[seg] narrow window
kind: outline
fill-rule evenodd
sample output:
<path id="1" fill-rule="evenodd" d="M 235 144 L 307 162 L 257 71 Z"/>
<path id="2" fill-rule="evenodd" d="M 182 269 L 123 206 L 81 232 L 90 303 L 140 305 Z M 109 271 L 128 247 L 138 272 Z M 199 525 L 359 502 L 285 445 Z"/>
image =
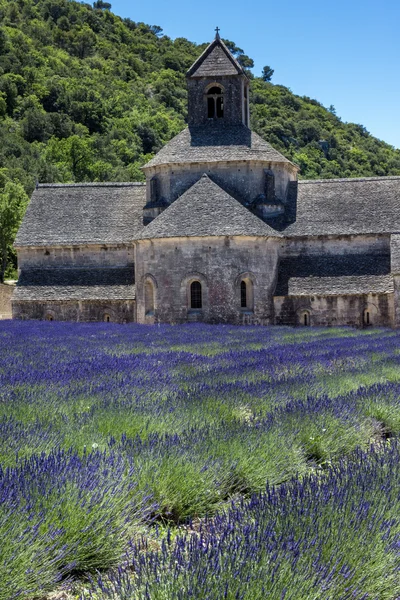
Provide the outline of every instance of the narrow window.
<path id="1" fill-rule="evenodd" d="M 146 281 L 145 286 L 145 314 L 148 315 L 152 315 L 154 312 L 154 287 L 151 281 Z"/>
<path id="2" fill-rule="evenodd" d="M 156 176 L 154 176 L 150 181 L 150 197 L 151 195 L 150 201 L 155 203 L 158 199 L 158 180 Z"/>
<path id="3" fill-rule="evenodd" d="M 244 123 L 247 127 L 248 125 L 248 88 L 246 85 L 244 88 Z"/>
<path id="4" fill-rule="evenodd" d="M 210 97 L 209 96 L 207 100 L 208 104 L 208 118 L 213 119 L 215 115 L 215 102 L 214 98 Z"/>
<path id="5" fill-rule="evenodd" d="M 103 316 L 103 321 L 106 322 L 110 322 L 111 320 L 110 314 L 106 313 Z"/>
<path id="6" fill-rule="evenodd" d="M 198 281 L 193 281 L 190 287 L 190 305 L 192 309 L 201 309 L 202 307 L 202 294 L 201 283 Z"/>
<path id="7" fill-rule="evenodd" d="M 367 309 L 365 309 L 363 315 L 363 323 L 366 327 L 367 326 L 371 324 L 371 318 L 370 311 Z"/>
<path id="8" fill-rule="evenodd" d="M 245 281 L 241 281 L 240 291 L 241 297 L 241 308 L 246 308 L 247 306 L 247 288 L 246 283 Z"/>
<path id="9" fill-rule="evenodd" d="M 217 118 L 222 118 L 224 113 L 223 101 L 223 97 L 221 96 L 216 99 L 216 114 Z"/>
<path id="10" fill-rule="evenodd" d="M 265 195 L 268 201 L 272 201 L 275 200 L 275 177 L 272 171 L 265 171 Z"/>
<path id="11" fill-rule="evenodd" d="M 49 314 L 47 314 L 45 318 L 48 321 L 53 321 L 54 319 L 53 315 Z"/>
<path id="12" fill-rule="evenodd" d="M 220 87 L 214 86 L 208 91 L 207 96 L 207 114 L 209 119 L 219 118 L 223 118 L 224 114 L 224 108 L 223 91 Z"/>
<path id="13" fill-rule="evenodd" d="M 298 313 L 298 323 L 300 326 L 309 327 L 310 325 L 310 315 L 309 311 L 302 311 Z"/>

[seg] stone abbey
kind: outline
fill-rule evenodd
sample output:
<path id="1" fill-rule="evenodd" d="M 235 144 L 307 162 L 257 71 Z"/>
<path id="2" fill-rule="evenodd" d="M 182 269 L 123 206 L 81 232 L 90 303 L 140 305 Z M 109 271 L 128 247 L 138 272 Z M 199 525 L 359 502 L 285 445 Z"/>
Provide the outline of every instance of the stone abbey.
<path id="1" fill-rule="evenodd" d="M 181 323 L 199 321 L 208 323 L 305 325 L 400 326 L 400 177 L 298 181 L 298 168 L 249 128 L 249 80 L 218 35 L 188 71 L 188 127 L 174 138 L 144 167 L 146 183 L 41 184 L 35 190 L 15 242 L 19 265 L 19 278 L 12 300 L 13 318 L 82 321 L 100 321 L 152 323 Z"/>

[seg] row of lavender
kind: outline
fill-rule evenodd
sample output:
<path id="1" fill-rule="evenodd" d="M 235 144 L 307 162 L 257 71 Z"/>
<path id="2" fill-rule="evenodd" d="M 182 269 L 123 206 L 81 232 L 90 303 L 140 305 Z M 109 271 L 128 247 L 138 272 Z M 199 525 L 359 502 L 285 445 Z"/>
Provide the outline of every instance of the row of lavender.
<path id="1" fill-rule="evenodd" d="M 355 453 L 350 461 L 341 460 L 322 475 L 309 475 L 300 480 L 294 479 L 278 487 L 267 487 L 266 492 L 232 502 L 226 511 L 200 523 L 195 531 L 189 530 L 173 539 L 170 534 L 160 540 L 160 549 L 154 550 L 145 539 L 130 545 L 124 566 L 92 581 L 91 589 L 81 594 L 81 600 L 185 600 L 189 598 L 205 600 L 265 600 L 397 600 L 400 596 L 400 542 L 399 519 L 400 489 L 400 448 L 397 442 L 380 449 Z"/>
<path id="2" fill-rule="evenodd" d="M 295 511 L 295 497 L 305 495 L 309 508 L 308 522 L 316 520 L 322 498 L 314 491 L 324 485 L 348 490 L 338 530 L 354 528 L 350 507 L 357 513 L 360 500 L 352 488 L 361 465 L 370 465 L 370 479 L 391 469 L 398 450 L 392 439 L 386 452 L 368 454 L 371 442 L 379 443 L 400 433 L 400 336 L 392 331 L 304 330 L 194 326 L 162 327 L 9 322 L 0 324 L 0 521 L 2 568 L 0 574 L 0 599 L 27 598 L 51 589 L 68 576 L 122 564 L 127 547 L 136 576 L 131 578 L 131 566 L 120 571 L 113 583 L 100 583 L 92 598 L 189 598 L 308 597 L 305 592 L 298 596 L 282 583 L 292 567 L 286 554 L 263 553 L 269 510 L 264 496 L 253 497 L 249 505 L 235 505 L 226 516 L 207 523 L 203 536 L 161 542 L 148 524 L 184 521 L 222 511 L 234 497 L 259 493 L 268 485 L 292 482 L 269 492 L 268 498 L 287 497 L 286 511 L 300 527 L 296 541 L 310 567 L 330 563 L 324 544 L 320 563 L 310 547 L 319 547 Z M 385 555 L 395 547 L 397 497 L 390 507 L 393 517 L 383 508 L 374 521 L 382 536 L 373 529 L 374 543 Z M 248 553 L 246 533 L 251 523 L 258 522 L 259 538 L 247 540 L 262 568 L 258 578 L 243 570 Z M 331 462 L 353 454 L 357 447 L 368 453 L 351 466 L 343 464 L 321 477 Z M 349 597 L 361 598 L 367 587 L 360 581 L 357 566 L 349 582 Z M 309 598 L 339 598 L 322 579 Z M 148 552 L 137 541 L 139 535 L 144 535 L 159 552 Z M 170 560 L 177 561 L 180 576 L 168 565 L 168 577 L 160 579 Z M 213 556 L 227 576 L 212 575 Z M 393 599 L 378 582 L 375 597 Z M 188 585 L 195 560 L 200 575 Z M 393 470 L 389 483 L 396 487 L 397 471 Z M 341 551 L 331 535 L 332 553 Z M 336 587 L 339 575 L 335 571 L 330 577 Z M 231 588 L 239 578 L 245 587 Z M 263 580 L 264 590 L 258 589 L 256 579 Z M 316 526 L 325 528 L 323 517 Z"/>

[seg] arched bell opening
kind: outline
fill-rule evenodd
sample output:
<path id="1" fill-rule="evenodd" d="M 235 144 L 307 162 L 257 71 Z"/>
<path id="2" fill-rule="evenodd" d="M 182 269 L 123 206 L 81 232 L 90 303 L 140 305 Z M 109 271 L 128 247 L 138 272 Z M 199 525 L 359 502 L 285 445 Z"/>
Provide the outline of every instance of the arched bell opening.
<path id="1" fill-rule="evenodd" d="M 224 91 L 222 86 L 214 85 L 206 92 L 207 112 L 207 119 L 222 119 L 224 116 Z"/>

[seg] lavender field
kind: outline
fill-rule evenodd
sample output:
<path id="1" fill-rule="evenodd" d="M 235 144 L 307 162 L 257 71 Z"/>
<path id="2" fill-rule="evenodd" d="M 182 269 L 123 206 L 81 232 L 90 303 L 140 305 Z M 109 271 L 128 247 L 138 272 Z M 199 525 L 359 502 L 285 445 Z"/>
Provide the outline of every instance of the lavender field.
<path id="1" fill-rule="evenodd" d="M 400 333 L 391 330 L 305 329 L 189 325 L 183 326 L 154 326 L 0 321 L 0 600 L 44 598 L 53 590 L 64 590 L 68 598 L 79 600 L 240 600 L 397 600 L 400 596 L 400 390 Z"/>

